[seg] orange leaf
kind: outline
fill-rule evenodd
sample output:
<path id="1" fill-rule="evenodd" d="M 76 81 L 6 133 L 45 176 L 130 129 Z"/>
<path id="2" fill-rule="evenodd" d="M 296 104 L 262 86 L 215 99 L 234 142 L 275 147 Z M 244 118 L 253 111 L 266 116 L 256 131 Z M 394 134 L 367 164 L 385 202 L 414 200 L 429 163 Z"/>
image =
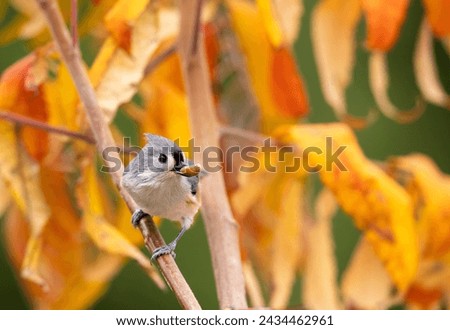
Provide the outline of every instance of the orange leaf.
<path id="1" fill-rule="evenodd" d="M 405 297 L 405 299 L 410 308 L 421 309 L 439 309 L 439 302 L 443 294 L 441 290 L 434 288 L 426 288 L 416 284 L 414 284 L 408 291 Z"/>
<path id="2" fill-rule="evenodd" d="M 366 45 L 369 49 L 374 50 L 386 51 L 390 50 L 397 40 L 406 15 L 409 4 L 409 0 L 362 0 L 361 5 L 366 17 L 368 30 L 367 35 Z"/>
<path id="3" fill-rule="evenodd" d="M 68 309 L 87 308 L 104 291 L 109 280 L 117 271 L 122 263 L 122 258 L 110 259 L 103 269 L 103 273 L 93 277 L 88 276 L 89 270 L 101 260 L 102 256 L 96 255 L 91 246 L 83 239 L 81 231 L 82 227 L 69 195 L 70 190 L 63 173 L 55 172 L 43 167 L 40 179 L 45 198 L 51 210 L 51 217 L 39 237 L 40 243 L 30 252 L 26 252 L 26 246 L 33 246 L 35 241 L 27 223 L 22 215 L 17 210 L 10 212 L 6 224 L 6 233 L 7 247 L 15 265 L 18 268 L 22 267 L 22 273 L 28 279 L 32 279 L 37 275 L 46 282 L 45 290 L 28 281 L 22 283 L 33 307 L 43 309 Z M 26 254 L 35 256 L 28 263 Z"/>
<path id="4" fill-rule="evenodd" d="M 220 49 L 217 30 L 213 23 L 209 22 L 202 26 L 204 35 L 204 40 L 207 58 L 210 76 L 210 80 L 215 78 L 215 67 L 218 61 L 219 61 Z"/>
<path id="5" fill-rule="evenodd" d="M 272 46 L 265 30 L 262 16 L 255 4 L 240 0 L 229 0 L 227 2 L 233 27 L 246 60 L 247 68 L 253 89 L 261 110 L 261 131 L 268 134 L 278 125 L 296 122 L 299 116 L 305 114 L 307 110 L 306 93 L 302 85 L 300 76 L 297 70 L 290 50 L 285 45 L 278 49 Z M 283 91 L 277 86 L 281 83 L 285 91 Z M 286 87 L 288 83 L 293 83 L 293 86 Z"/>
<path id="6" fill-rule="evenodd" d="M 46 122 L 48 118 L 48 112 L 43 91 L 41 84 L 35 85 L 28 83 L 33 66 L 41 59 L 34 53 L 25 57 L 14 64 L 4 71 L 0 79 L 0 109 L 17 113 L 39 121 Z M 48 151 L 48 133 L 42 130 L 29 127 L 25 127 L 21 129 L 21 136 L 29 154 L 35 159 L 40 161 L 44 158 Z"/>
<path id="7" fill-rule="evenodd" d="M 435 36 L 439 38 L 444 37 L 450 35 L 450 0 L 423 0 L 424 5 L 428 21 L 431 26 L 433 32 Z"/>
<path id="8" fill-rule="evenodd" d="M 281 48 L 274 51 L 271 66 L 271 77 L 269 80 L 273 98 L 278 107 L 279 111 L 284 115 L 294 118 L 305 116 L 308 112 L 308 105 L 305 90 L 301 79 L 297 72 L 297 67 L 293 56 L 287 48 Z"/>

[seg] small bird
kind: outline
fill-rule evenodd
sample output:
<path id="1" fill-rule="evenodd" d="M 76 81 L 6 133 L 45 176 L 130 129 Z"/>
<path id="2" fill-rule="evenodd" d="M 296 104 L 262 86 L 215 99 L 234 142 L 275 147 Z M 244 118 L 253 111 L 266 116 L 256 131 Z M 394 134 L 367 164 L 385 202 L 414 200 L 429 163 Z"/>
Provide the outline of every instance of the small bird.
<path id="1" fill-rule="evenodd" d="M 139 208 L 132 214 L 132 225 L 137 226 L 142 217 L 147 214 L 181 222 L 181 230 L 172 242 L 156 249 L 151 256 L 153 260 L 165 254 L 170 254 L 175 257 L 174 251 L 179 240 L 192 224 L 195 215 L 198 211 L 201 204 L 198 195 L 198 188 L 201 169 L 200 165 L 194 164 L 186 159 L 181 149 L 173 141 L 161 136 L 150 134 L 145 134 L 148 143 L 143 148 L 125 169 L 122 179 L 122 185 L 136 202 Z"/>

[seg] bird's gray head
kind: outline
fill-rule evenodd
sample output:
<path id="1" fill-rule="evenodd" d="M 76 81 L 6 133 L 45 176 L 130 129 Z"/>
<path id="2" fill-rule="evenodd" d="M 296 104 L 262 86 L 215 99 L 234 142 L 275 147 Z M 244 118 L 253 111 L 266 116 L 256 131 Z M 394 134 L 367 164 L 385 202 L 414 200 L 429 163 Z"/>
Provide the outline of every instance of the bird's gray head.
<path id="1" fill-rule="evenodd" d="M 192 176 L 192 174 L 186 174 L 186 168 L 190 168 L 188 162 L 181 148 L 172 141 L 164 137 L 151 134 L 144 134 L 147 140 L 147 144 L 143 148 L 136 157 L 125 170 L 126 174 L 130 174 L 142 181 L 149 181 L 158 178 L 163 178 L 167 175 L 173 175 L 173 173 L 185 176 Z"/>

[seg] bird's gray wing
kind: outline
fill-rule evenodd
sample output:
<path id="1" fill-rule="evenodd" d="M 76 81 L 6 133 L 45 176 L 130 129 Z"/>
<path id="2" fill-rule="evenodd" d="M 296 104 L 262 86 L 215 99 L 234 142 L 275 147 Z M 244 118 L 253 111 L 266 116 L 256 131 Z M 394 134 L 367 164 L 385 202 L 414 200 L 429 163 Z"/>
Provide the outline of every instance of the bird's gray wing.
<path id="1" fill-rule="evenodd" d="M 191 177 L 187 177 L 189 184 L 190 182 L 191 187 L 191 191 L 192 195 L 196 195 L 198 190 L 199 177 L 197 176 L 193 176 Z"/>

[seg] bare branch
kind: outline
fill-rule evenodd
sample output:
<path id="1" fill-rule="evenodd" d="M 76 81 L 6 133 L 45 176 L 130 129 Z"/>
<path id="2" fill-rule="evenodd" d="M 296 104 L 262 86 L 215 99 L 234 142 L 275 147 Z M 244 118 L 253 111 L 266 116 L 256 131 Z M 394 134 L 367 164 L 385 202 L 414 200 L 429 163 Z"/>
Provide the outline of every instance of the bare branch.
<path id="1" fill-rule="evenodd" d="M 76 0 L 71 0 L 71 9 L 70 22 L 72 37 L 72 42 L 74 47 L 77 47 L 78 43 L 78 1 Z"/>
<path id="2" fill-rule="evenodd" d="M 202 213 L 204 220 L 211 253 L 213 266 L 220 307 L 224 308 L 243 309 L 247 308 L 243 273 L 240 255 L 238 235 L 238 226 L 232 214 L 225 188 L 225 184 L 222 171 L 208 174 L 202 181 L 201 191 L 202 205 Z M 178 42 L 183 74 L 189 101 L 189 110 L 191 130 L 197 144 L 204 150 L 208 147 L 218 147 L 220 143 L 220 126 L 215 111 L 209 78 L 202 32 L 199 28 L 200 8 L 201 0 L 179 2 L 181 15 L 180 20 L 180 33 Z"/>
<path id="3" fill-rule="evenodd" d="M 53 133 L 70 137 L 76 139 L 81 140 L 90 144 L 95 144 L 95 141 L 90 137 L 81 133 L 76 132 L 69 130 L 65 128 L 53 126 L 48 124 L 44 122 L 39 121 L 20 115 L 10 112 L 0 110 L 0 118 L 7 121 L 18 124 L 28 126 L 46 131 L 50 133 Z"/>
<path id="4" fill-rule="evenodd" d="M 36 0 L 45 14 L 52 36 L 58 47 L 62 56 L 64 62 L 69 70 L 82 102 L 95 139 L 97 143 L 98 152 L 102 153 L 107 148 L 115 145 L 111 132 L 105 120 L 101 109 L 98 103 L 95 92 L 89 79 L 78 50 L 72 45 L 69 32 L 64 23 L 58 3 L 54 0 Z M 174 292 L 181 306 L 186 309 L 199 309 L 201 308 L 192 292 L 173 259 L 170 255 L 165 255 L 157 259 L 161 271 L 169 285 Z M 141 221 L 139 227 L 144 237 L 148 249 L 152 251 L 158 246 L 165 244 L 151 217 L 147 217 L 145 221 Z M 131 197 L 121 186 L 121 180 L 123 169 L 110 173 L 113 180 L 122 197 L 127 204 L 131 211 L 136 210 L 137 206 Z"/>
<path id="5" fill-rule="evenodd" d="M 146 76 L 150 73 L 160 64 L 171 55 L 176 52 L 177 48 L 177 47 L 176 43 L 173 43 L 167 48 L 163 51 L 155 56 L 155 57 L 151 59 L 144 70 L 144 76 Z"/>

